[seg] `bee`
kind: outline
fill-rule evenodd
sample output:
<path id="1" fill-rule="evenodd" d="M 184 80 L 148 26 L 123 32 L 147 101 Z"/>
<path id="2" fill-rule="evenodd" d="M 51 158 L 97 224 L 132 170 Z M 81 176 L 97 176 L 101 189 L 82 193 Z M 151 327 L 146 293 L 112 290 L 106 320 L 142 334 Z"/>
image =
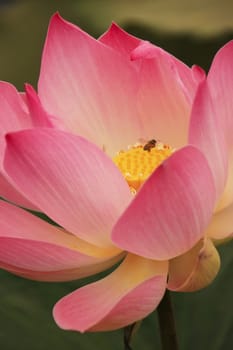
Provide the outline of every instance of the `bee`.
<path id="1" fill-rule="evenodd" d="M 150 152 L 152 148 L 155 148 L 156 146 L 157 141 L 154 139 L 149 140 L 145 145 L 144 144 L 143 150 Z"/>

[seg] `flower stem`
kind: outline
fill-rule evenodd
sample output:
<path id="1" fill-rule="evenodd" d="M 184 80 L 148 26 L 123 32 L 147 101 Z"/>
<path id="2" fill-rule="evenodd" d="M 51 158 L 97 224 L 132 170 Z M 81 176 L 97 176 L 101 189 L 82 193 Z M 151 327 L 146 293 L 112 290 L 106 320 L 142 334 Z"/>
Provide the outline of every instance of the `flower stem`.
<path id="1" fill-rule="evenodd" d="M 160 332 L 161 341 L 163 350 L 178 350 L 178 342 L 176 333 L 175 324 L 171 299 L 170 292 L 167 290 L 164 296 L 157 309 L 158 313 Z"/>
<path id="2" fill-rule="evenodd" d="M 124 328 L 124 350 L 132 350 L 131 346 L 130 346 L 132 338 L 132 331 L 135 324 L 131 325 L 130 325 Z"/>
<path id="3" fill-rule="evenodd" d="M 125 327 L 124 330 L 124 350 L 134 350 L 131 347 L 131 343 L 134 336 L 138 330 L 141 324 L 141 320 L 130 325 Z"/>

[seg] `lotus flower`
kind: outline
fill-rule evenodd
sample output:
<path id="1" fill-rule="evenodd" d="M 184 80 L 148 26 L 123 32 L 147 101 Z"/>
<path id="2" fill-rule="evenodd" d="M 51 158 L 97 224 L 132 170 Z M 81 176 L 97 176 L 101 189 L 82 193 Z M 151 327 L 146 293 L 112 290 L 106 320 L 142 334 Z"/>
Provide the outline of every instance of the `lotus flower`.
<path id="1" fill-rule="evenodd" d="M 4 158 L 2 167 L 14 190 L 57 224 L 49 223 L 18 207 L 4 201 L 1 202 L 0 267 L 21 276 L 40 281 L 65 281 L 83 277 L 114 267 L 106 277 L 83 287 L 66 296 L 54 306 L 54 319 L 61 328 L 82 331 L 96 331 L 117 329 L 144 318 L 154 310 L 162 298 L 166 288 L 179 291 L 197 290 L 209 284 L 218 272 L 220 260 L 212 240 L 224 239 L 232 234 L 233 188 L 232 178 L 233 83 L 233 41 L 223 47 L 215 57 L 208 76 L 198 67 L 189 68 L 171 55 L 151 44 L 131 36 L 114 24 L 97 41 L 75 26 L 54 15 L 51 21 L 43 54 L 37 94 L 27 85 L 27 95 L 19 96 L 8 84 L 3 91 L 12 90 L 6 98 L 8 105 L 7 116 L 12 119 L 2 151 Z M 18 102 L 27 110 L 35 124 L 25 122 L 15 129 L 13 121 L 28 118 L 18 107 Z"/>

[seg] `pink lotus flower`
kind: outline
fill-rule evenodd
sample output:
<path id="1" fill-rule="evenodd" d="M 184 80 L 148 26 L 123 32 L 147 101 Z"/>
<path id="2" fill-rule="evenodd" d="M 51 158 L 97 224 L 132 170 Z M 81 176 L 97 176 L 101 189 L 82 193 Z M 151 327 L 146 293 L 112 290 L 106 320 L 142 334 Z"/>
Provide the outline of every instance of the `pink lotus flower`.
<path id="1" fill-rule="evenodd" d="M 6 98 L 7 114 L 13 121 L 3 132 L 16 131 L 7 135 L 7 147 L 2 148 L 4 159 L 3 170 L 15 190 L 60 226 L 54 226 L 9 203 L 1 201 L 0 267 L 24 277 L 44 281 L 64 281 L 84 277 L 106 269 L 119 261 L 119 266 L 105 278 L 81 288 L 66 296 L 55 305 L 54 318 L 61 328 L 82 331 L 112 330 L 127 325 L 145 317 L 157 307 L 167 287 L 172 290 L 183 291 L 197 290 L 209 284 L 218 272 L 220 260 L 212 240 L 223 239 L 232 234 L 233 190 L 232 173 L 233 87 L 233 41 L 226 45 L 216 55 L 207 78 L 202 70 L 197 67 L 191 69 L 161 49 L 127 34 L 114 24 L 99 40 L 95 40 L 75 26 L 55 15 L 51 21 L 43 55 L 37 96 L 28 86 L 27 99 L 21 97 L 7 84 L 2 91 L 12 90 Z M 31 120 L 14 127 L 14 121 L 27 118 L 28 112 L 23 114 L 22 108 L 29 112 Z M 146 140 L 140 145 L 136 144 L 142 139 Z M 147 143 L 155 138 L 160 141 Z"/>
<path id="2" fill-rule="evenodd" d="M 5 147 L 4 133 L 30 128 L 43 127 L 53 127 L 53 117 L 49 115 L 46 111 L 44 111 L 33 88 L 27 84 L 25 94 L 19 94 L 15 88 L 15 87 L 8 83 L 0 81 L 0 101 L 1 105 L 0 116 L 1 120 L 0 139 L 0 196 L 17 204 L 35 209 L 35 206 L 30 202 L 16 189 L 8 175 L 4 172 L 3 163 Z"/>

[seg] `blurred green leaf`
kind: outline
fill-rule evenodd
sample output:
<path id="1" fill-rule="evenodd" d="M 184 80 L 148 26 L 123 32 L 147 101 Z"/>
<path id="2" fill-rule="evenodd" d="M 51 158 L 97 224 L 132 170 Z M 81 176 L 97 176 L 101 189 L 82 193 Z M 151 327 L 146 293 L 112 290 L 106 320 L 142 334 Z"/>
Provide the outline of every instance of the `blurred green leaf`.
<path id="1" fill-rule="evenodd" d="M 0 345 L 3 350 L 15 350 L 19 347 L 25 350 L 65 350 L 81 349 L 86 350 L 123 350 L 123 330 L 105 333 L 90 333 L 82 334 L 59 329 L 55 324 L 52 318 L 52 307 L 59 298 L 91 280 L 90 278 L 85 280 L 65 283 L 41 283 L 22 279 L 0 270 L 1 287 L 0 292 Z M 233 283 L 232 278 L 233 256 L 232 252 L 233 242 L 219 248 L 222 258 L 222 268 L 214 283 L 208 288 L 199 292 L 187 294 L 177 293 L 172 293 L 178 334 L 181 350 L 227 350 L 231 348 L 233 341 L 233 328 L 232 299 Z M 160 349 L 160 343 L 158 329 L 157 314 L 154 313 L 144 320 L 132 343 L 133 350 L 145 350 Z"/>

